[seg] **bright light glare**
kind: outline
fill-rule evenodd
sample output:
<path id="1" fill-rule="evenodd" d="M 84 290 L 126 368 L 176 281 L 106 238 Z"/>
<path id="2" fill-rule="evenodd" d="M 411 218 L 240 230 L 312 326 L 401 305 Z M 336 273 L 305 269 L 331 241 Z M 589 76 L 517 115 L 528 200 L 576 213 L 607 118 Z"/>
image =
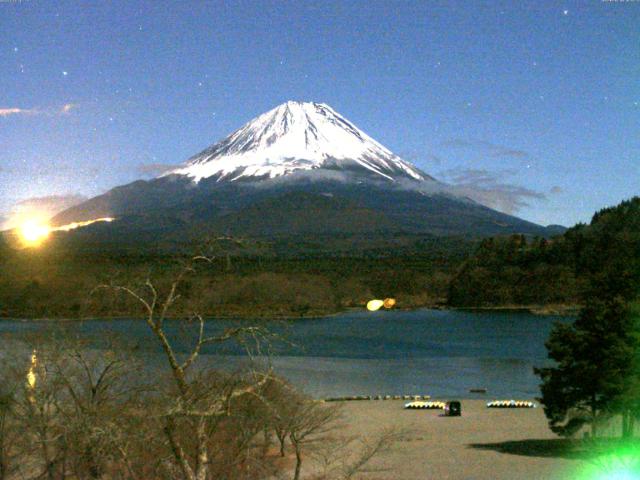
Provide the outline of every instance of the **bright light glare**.
<path id="1" fill-rule="evenodd" d="M 99 222 L 111 222 L 115 219 L 111 217 L 104 217 L 91 220 L 71 223 L 66 225 L 55 227 L 50 226 L 45 220 L 38 218 L 29 218 L 16 222 L 18 225 L 15 230 L 20 241 L 22 247 L 38 247 L 49 237 L 51 233 L 61 231 L 66 232 L 87 226 Z"/>
<path id="2" fill-rule="evenodd" d="M 385 301 L 382 300 L 375 299 L 370 301 L 367 304 L 367 309 L 370 311 L 376 311 L 380 309 L 383 305 Z"/>
<path id="3" fill-rule="evenodd" d="M 31 365 L 27 375 L 27 383 L 30 389 L 34 389 L 36 385 L 36 380 L 35 369 L 37 366 L 37 357 L 35 349 L 31 357 Z"/>
<path id="4" fill-rule="evenodd" d="M 582 480 L 636 480 L 640 479 L 640 452 L 636 445 L 620 447 L 596 458 L 591 460 L 590 465 L 579 478 Z"/>
<path id="5" fill-rule="evenodd" d="M 22 242 L 27 246 L 39 246 L 49 235 L 52 229 L 46 223 L 36 220 L 31 219 L 23 222 L 18 229 Z"/>
<path id="6" fill-rule="evenodd" d="M 53 228 L 52 231 L 65 231 L 65 232 L 93 224 L 99 222 L 111 222 L 115 220 L 114 218 L 110 217 L 105 217 L 101 218 L 79 222 L 75 222 L 65 225 Z"/>
<path id="7" fill-rule="evenodd" d="M 389 309 L 393 308 L 396 304 L 396 300 L 393 298 L 386 298 L 383 303 L 383 305 L 385 309 Z"/>
<path id="8" fill-rule="evenodd" d="M 638 480 L 638 472 L 634 472 L 627 468 L 623 468 L 622 470 L 608 471 L 602 472 L 595 477 L 595 480 Z"/>

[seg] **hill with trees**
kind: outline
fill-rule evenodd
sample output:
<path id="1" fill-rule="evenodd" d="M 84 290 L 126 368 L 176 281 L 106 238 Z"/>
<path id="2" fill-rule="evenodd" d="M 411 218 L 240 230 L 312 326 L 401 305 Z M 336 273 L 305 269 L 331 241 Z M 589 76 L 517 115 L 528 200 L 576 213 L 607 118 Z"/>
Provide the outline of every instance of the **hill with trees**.
<path id="1" fill-rule="evenodd" d="M 616 206 L 600 210 L 594 215 L 589 225 L 578 224 L 559 236 L 550 239 L 540 238 L 528 238 L 521 235 L 484 239 L 474 254 L 464 262 L 453 277 L 449 287 L 449 305 L 461 307 L 484 307 L 514 305 L 548 305 L 552 304 L 571 305 L 582 304 L 589 293 L 595 290 L 605 292 L 628 288 L 630 278 L 639 275 L 638 260 L 640 256 L 640 197 L 635 197 Z"/>

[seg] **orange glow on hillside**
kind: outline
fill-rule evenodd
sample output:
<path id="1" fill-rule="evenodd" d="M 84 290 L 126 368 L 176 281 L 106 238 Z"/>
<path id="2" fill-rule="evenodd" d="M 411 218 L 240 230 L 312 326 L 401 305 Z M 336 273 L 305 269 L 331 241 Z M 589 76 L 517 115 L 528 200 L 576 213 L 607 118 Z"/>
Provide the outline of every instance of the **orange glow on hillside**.
<path id="1" fill-rule="evenodd" d="M 18 228 L 18 231 L 22 244 L 27 247 L 36 247 L 42 244 L 49 236 L 52 228 L 46 223 L 35 219 L 29 219 L 21 223 Z"/>
<path id="2" fill-rule="evenodd" d="M 93 224 L 99 222 L 111 222 L 115 219 L 111 217 L 106 217 L 80 222 L 75 222 L 57 227 L 53 227 L 45 220 L 40 217 L 30 217 L 26 218 L 22 218 L 16 221 L 17 226 L 12 230 L 15 232 L 20 248 L 34 248 L 39 247 L 48 239 L 52 232 L 62 231 L 66 232 Z"/>

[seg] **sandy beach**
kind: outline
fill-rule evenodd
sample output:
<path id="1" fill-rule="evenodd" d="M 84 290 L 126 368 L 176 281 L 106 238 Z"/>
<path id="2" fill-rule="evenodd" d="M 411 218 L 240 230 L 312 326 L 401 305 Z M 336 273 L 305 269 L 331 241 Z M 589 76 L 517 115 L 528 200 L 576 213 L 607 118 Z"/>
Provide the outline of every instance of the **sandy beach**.
<path id="1" fill-rule="evenodd" d="M 540 407 L 533 409 L 488 409 L 484 400 L 462 400 L 462 417 L 444 417 L 441 410 L 403 410 L 404 401 L 361 401 L 341 402 L 346 426 L 342 434 L 370 437 L 382 429 L 390 427 L 405 429 L 409 432 L 390 450 L 382 454 L 373 462 L 373 466 L 384 470 L 369 474 L 364 478 L 387 479 L 516 480 L 564 480 L 577 477 L 577 472 L 584 467 L 583 461 L 564 454 L 562 447 L 565 443 L 549 430 L 543 411 Z"/>

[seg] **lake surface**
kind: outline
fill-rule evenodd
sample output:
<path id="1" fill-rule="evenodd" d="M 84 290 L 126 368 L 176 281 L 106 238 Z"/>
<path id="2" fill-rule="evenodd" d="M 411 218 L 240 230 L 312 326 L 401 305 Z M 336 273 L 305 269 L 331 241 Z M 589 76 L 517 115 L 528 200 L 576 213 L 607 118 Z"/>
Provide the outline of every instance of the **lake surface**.
<path id="1" fill-rule="evenodd" d="M 566 317 L 539 316 L 517 311 L 475 312 L 432 310 L 345 313 L 337 316 L 288 322 L 267 322 L 261 324 L 286 341 L 276 340 L 271 346 L 271 361 L 276 371 L 313 396 L 428 394 L 435 398 L 533 398 L 539 396 L 539 379 L 533 373 L 533 367 L 547 365 L 545 341 L 555 320 L 568 321 Z M 104 332 L 115 332 L 133 342 L 139 351 L 153 362 L 160 362 L 160 349 L 142 320 L 92 320 L 84 322 L 72 322 L 74 329 L 87 336 L 100 348 Z M 235 369 L 247 361 L 242 349 L 235 344 L 219 347 L 207 347 L 201 358 L 202 363 Z M 50 329 L 51 322 L 31 322 L 0 320 L 0 335 Z M 186 351 L 195 328 L 178 327 L 177 323 L 167 322 L 167 329 L 181 351 Z M 206 333 L 213 334 L 240 322 L 226 321 L 208 321 Z M 487 388 L 487 395 L 469 393 L 469 388 Z"/>

